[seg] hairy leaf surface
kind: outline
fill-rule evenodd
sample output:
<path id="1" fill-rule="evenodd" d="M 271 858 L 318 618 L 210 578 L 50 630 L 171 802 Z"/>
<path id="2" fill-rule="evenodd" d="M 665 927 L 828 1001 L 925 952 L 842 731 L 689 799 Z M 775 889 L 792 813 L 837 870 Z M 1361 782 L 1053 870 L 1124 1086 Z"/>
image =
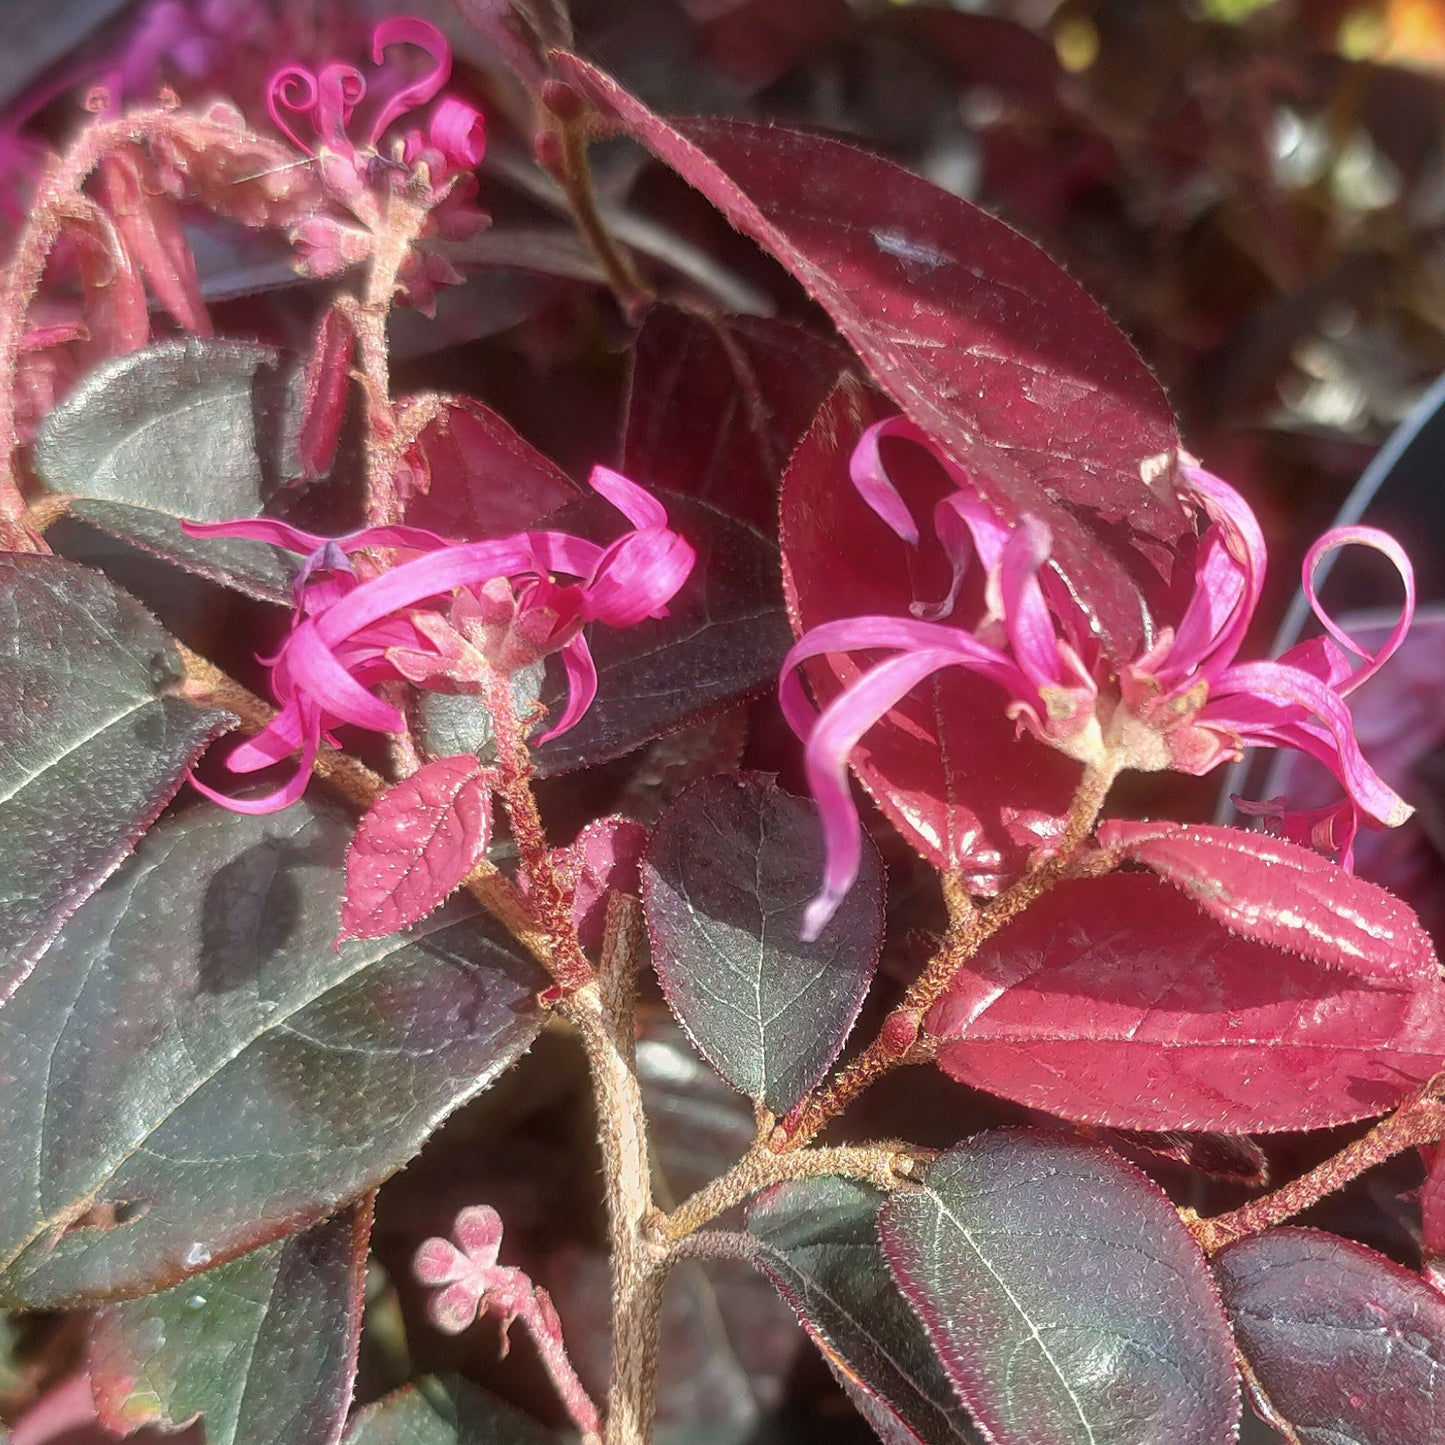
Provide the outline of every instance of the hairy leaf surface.
<path id="1" fill-rule="evenodd" d="M 1227 1445 L 1235 1439 L 1239 1394 L 1229 1331 L 1203 1256 L 1162 1190 L 1111 1151 L 1080 1140 L 1033 1131 L 1009 1130 L 977 1135 L 931 1164 L 921 1190 L 893 1194 L 879 1214 L 883 1248 L 903 1292 L 911 1300 L 962 1399 L 997 1445 L 1159 1445 Z"/>
<path id="2" fill-rule="evenodd" d="M 1226 1247 L 1212 1262 L 1261 1413 L 1299 1445 L 1415 1445 L 1445 1437 L 1445 1397 L 1440 1383 L 1445 1371 L 1445 1298 L 1414 1274 L 1363 1245 L 1314 1230 L 1282 1227 Z"/>
<path id="3" fill-rule="evenodd" d="M 689 789 L 659 822 L 643 869 L 643 892 L 655 965 L 669 1003 L 702 1054 L 737 1088 L 781 1115 L 819 1081 L 841 1049 L 873 976 L 882 939 L 884 878 L 876 850 L 866 846 L 859 879 L 815 944 L 799 939 L 803 912 L 821 874 L 824 850 L 815 805 L 782 792 L 771 779 L 755 774 L 710 779 Z"/>
<path id="4" fill-rule="evenodd" d="M 346 1445 L 547 1445 L 558 1438 L 511 1406 L 460 1377 L 428 1378 L 402 1389 L 359 1412 L 345 1438 Z"/>
<path id="5" fill-rule="evenodd" d="M 16 989 L 65 918 L 99 886 L 175 792 L 200 750 L 230 719 L 222 710 L 198 706 L 178 695 L 183 666 L 169 637 L 139 603 L 94 571 L 52 556 L 0 555 L 0 647 L 7 659 L 0 674 L 0 878 L 0 1003 Z"/>
<path id="6" fill-rule="evenodd" d="M 350 1403 L 360 1330 L 370 1217 L 370 1205 L 363 1205 L 155 1294 L 101 1309 L 91 1329 L 90 1372 L 102 1421 L 121 1434 L 151 1422 L 173 1429 L 201 1415 L 208 1445 L 253 1445 L 266 1440 L 295 1445 L 332 1445 L 340 1438 Z"/>
<path id="7" fill-rule="evenodd" d="M 486 1086 L 526 1048 L 539 1024 L 535 998 L 544 976 L 499 929 L 466 907 L 445 911 L 405 936 L 335 948 L 348 820 L 299 804 L 279 814 L 249 817 L 203 807 L 154 830 L 124 869 L 71 920 L 0 1016 L 0 1258 L 0 1303 L 38 1307 L 157 1289 L 325 1215 L 401 1167 L 448 1112 Z"/>

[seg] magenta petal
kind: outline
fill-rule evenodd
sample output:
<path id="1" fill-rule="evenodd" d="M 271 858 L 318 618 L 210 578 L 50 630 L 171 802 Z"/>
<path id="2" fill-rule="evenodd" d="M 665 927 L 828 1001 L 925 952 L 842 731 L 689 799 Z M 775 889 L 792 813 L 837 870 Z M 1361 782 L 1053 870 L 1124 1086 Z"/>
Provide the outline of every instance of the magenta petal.
<path id="1" fill-rule="evenodd" d="M 297 768 L 288 781 L 276 791 L 258 798 L 238 799 L 222 794 L 202 783 L 192 775 L 191 784 L 205 797 L 234 812 L 251 815 L 265 814 L 281 810 L 292 805 L 304 794 L 320 744 L 318 719 L 317 727 L 306 734 Z"/>
<path id="2" fill-rule="evenodd" d="M 667 514 L 662 505 L 644 489 L 621 474 L 605 467 L 595 465 L 589 477 L 589 486 L 605 498 L 628 518 L 636 528 L 661 528 L 667 525 Z"/>
<path id="3" fill-rule="evenodd" d="M 595 664 L 584 636 L 579 634 L 560 650 L 568 685 L 568 702 L 558 722 L 537 740 L 540 745 L 574 727 L 590 706 L 597 692 L 598 680 Z"/>
<path id="4" fill-rule="evenodd" d="M 478 109 L 453 96 L 445 96 L 436 106 L 428 134 L 428 142 L 453 165 L 463 169 L 474 169 L 484 157 L 486 145 L 486 131 L 484 117 Z"/>
<path id="5" fill-rule="evenodd" d="M 387 19 L 378 24 L 373 33 L 372 59 L 381 65 L 386 50 L 398 44 L 411 44 L 425 51 L 432 61 L 432 68 L 418 80 L 399 89 L 386 103 L 372 125 L 368 138 L 371 145 L 375 146 L 390 124 L 400 116 L 427 103 L 440 91 L 450 77 L 452 65 L 450 49 L 441 31 L 429 22 L 414 16 L 402 16 Z"/>
<path id="6" fill-rule="evenodd" d="M 267 86 L 266 101 L 268 113 L 276 127 L 300 150 L 309 155 L 315 156 L 315 150 L 300 138 L 282 112 L 314 118 L 318 97 L 316 77 L 307 69 L 297 64 L 279 69 L 271 76 Z"/>
<path id="7" fill-rule="evenodd" d="M 323 547 L 329 539 L 300 529 L 278 520 L 265 517 L 254 517 L 215 522 L 181 521 L 181 528 L 187 535 L 200 538 L 240 538 L 263 542 L 300 554 L 309 554 Z"/>
<path id="8" fill-rule="evenodd" d="M 649 528 L 628 535 L 606 550 L 586 588 L 586 616 L 616 628 L 631 627 L 647 618 L 664 615 L 666 607 L 690 575 L 697 554 L 682 536 L 665 528 Z"/>
<path id="9" fill-rule="evenodd" d="M 917 443 L 933 454 L 935 449 L 925 433 L 905 417 L 896 416 L 870 426 L 862 434 L 850 458 L 849 469 L 853 486 L 872 511 L 902 540 L 916 546 L 919 542 L 919 531 L 915 520 L 889 476 L 881 454 L 880 442 L 885 437 L 896 437 Z"/>
<path id="10" fill-rule="evenodd" d="M 397 733 L 404 730 L 405 722 L 400 712 L 362 687 L 317 635 L 317 623 L 308 619 L 293 632 L 288 646 L 287 659 L 290 675 L 295 685 L 318 703 L 323 713 L 338 720 L 376 731 Z"/>
<path id="11" fill-rule="evenodd" d="M 605 549 L 597 544 L 568 534 L 548 531 L 538 531 L 526 534 L 532 547 L 535 570 L 543 572 L 559 572 L 582 578 L 590 576 L 595 570 L 604 555 Z"/>

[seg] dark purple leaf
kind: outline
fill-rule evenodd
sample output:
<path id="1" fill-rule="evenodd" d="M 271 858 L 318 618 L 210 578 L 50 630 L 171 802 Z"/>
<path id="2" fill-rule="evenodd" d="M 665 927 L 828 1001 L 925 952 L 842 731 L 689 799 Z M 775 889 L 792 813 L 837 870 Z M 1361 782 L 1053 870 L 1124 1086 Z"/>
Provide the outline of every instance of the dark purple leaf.
<path id="1" fill-rule="evenodd" d="M 780 321 L 746 317 L 716 319 L 659 305 L 650 312 L 636 341 L 621 469 L 638 482 L 706 500 L 722 512 L 771 534 L 776 522 L 779 484 L 787 460 L 834 384 L 847 358 L 832 344 L 799 327 Z"/>
<path id="2" fill-rule="evenodd" d="M 1112 657 L 1131 658 L 1142 649 L 1145 609 L 1160 609 L 1177 549 L 1189 535 L 1188 523 L 1167 487 L 1145 483 L 1139 469 L 1149 459 L 1173 454 L 1177 439 L 1167 399 L 1131 344 L 1080 286 L 1033 244 L 986 212 L 891 163 L 837 140 L 778 127 L 712 119 L 661 120 L 607 76 L 574 55 L 553 55 L 555 70 L 675 170 L 797 277 L 829 314 L 887 393 L 960 464 L 969 468 L 981 492 L 1006 514 L 1028 511 L 1049 523 L 1059 564 L 1098 623 Z"/>
<path id="3" fill-rule="evenodd" d="M 899 1293 L 879 1245 L 876 1215 L 886 1196 L 870 1186 L 836 1177 L 780 1185 L 759 1198 L 749 1210 L 748 1232 L 759 1244 L 752 1261 L 766 1272 L 845 1386 L 875 1427 L 891 1428 L 895 1439 L 943 1445 L 980 1441 L 915 1313 Z"/>
<path id="4" fill-rule="evenodd" d="M 962 1082 L 1054 1114 L 1123 1128 L 1243 1132 L 1316 1128 L 1385 1112 L 1401 1103 L 1445 1063 L 1445 987 L 1437 978 L 1371 982 L 1231 934 L 1170 885 L 1144 875 L 1123 873 L 1060 885 L 992 939 L 961 971 L 924 1026 L 939 1043 L 938 1064 Z"/>
<path id="5" fill-rule="evenodd" d="M 843 1046 L 874 973 L 882 940 L 884 876 L 876 851 L 867 846 L 858 881 L 815 944 L 800 941 L 803 911 L 821 873 L 824 849 L 815 804 L 783 793 L 768 776 L 751 774 L 710 779 L 689 789 L 661 818 L 644 862 L 642 886 L 655 966 L 670 1005 L 703 1056 L 734 1086 L 780 1116 L 818 1083 Z"/>
<path id="6" fill-rule="evenodd" d="M 1360 879 L 1313 850 L 1282 840 L 1227 827 L 1108 821 L 1097 830 L 1100 845 L 1146 867 L 1188 895 L 1204 911 L 1234 933 L 1373 980 L 1436 980 L 1441 969 L 1428 936 L 1410 908 L 1385 890 Z"/>
<path id="7" fill-rule="evenodd" d="M 0 675 L 0 872 L 5 880 L 0 902 L 0 1004 L 16 989 L 65 918 L 101 884 L 175 792 L 198 753 L 230 720 L 225 711 L 197 706 L 178 694 L 184 670 L 169 638 L 144 608 L 96 572 L 58 558 L 12 554 L 0 557 L 0 646 L 8 660 Z"/>
<path id="8" fill-rule="evenodd" d="M 528 1046 L 540 1023 L 535 998 L 546 977 L 501 930 L 466 905 L 444 910 L 406 935 L 335 948 L 349 821 L 299 803 L 282 813 L 250 818 L 205 806 L 154 829 L 133 859 L 67 923 L 31 978 L 0 1012 L 0 1171 L 10 1184 L 0 1195 L 0 1301 L 38 1306 L 157 1290 L 318 1219 L 401 1168 L 446 1114 L 490 1084 Z"/>
<path id="9" fill-rule="evenodd" d="M 201 1415 L 208 1445 L 252 1445 L 265 1440 L 290 1445 L 333 1445 L 340 1436 L 350 1404 L 362 1313 L 364 1277 L 371 1218 L 368 1203 L 153 1295 L 106 1307 L 97 1314 L 91 1334 L 90 1373 L 102 1421 L 121 1434 L 149 1422 L 175 1429 Z"/>
<path id="10" fill-rule="evenodd" d="M 357 1413 L 345 1437 L 345 1445 L 556 1445 L 557 1437 L 533 1420 L 461 1377 L 427 1378 L 402 1389 Z"/>
<path id="11" fill-rule="evenodd" d="M 1063 1136 L 1012 1130 L 977 1135 L 931 1164 L 922 1189 L 892 1194 L 878 1218 L 884 1252 L 962 1398 L 997 1445 L 1224 1445 L 1235 1440 L 1240 1399 L 1229 1332 L 1204 1258 L 1166 1196 L 1148 1178 L 1105 1148 Z"/>
<path id="12" fill-rule="evenodd" d="M 69 509 L 76 517 L 160 557 L 266 601 L 289 601 L 289 575 L 272 549 L 227 539 L 198 540 L 184 535 L 178 519 L 218 521 L 260 513 L 265 477 L 258 433 L 258 390 L 278 364 L 275 350 L 247 343 L 191 339 L 164 343 L 121 357 L 98 368 L 46 419 L 34 447 L 34 466 L 48 489 L 77 497 Z"/>
<path id="13" fill-rule="evenodd" d="M 600 679 L 597 698 L 577 726 L 533 751 L 540 774 L 548 776 L 610 760 L 771 683 L 790 641 L 778 585 L 778 556 L 774 543 L 706 502 L 660 493 L 672 525 L 696 548 L 697 561 L 685 587 L 669 605 L 669 616 L 624 629 L 595 626 L 588 636 Z M 615 511 L 592 498 L 549 519 L 549 525 L 590 535 L 589 522 L 615 526 Z M 550 668 L 542 699 L 555 718 L 562 694 L 561 668 Z M 611 535 L 598 528 L 598 540 Z"/>
<path id="14" fill-rule="evenodd" d="M 1304 1228 L 1279 1228 L 1228 1246 L 1212 1261 L 1235 1337 L 1250 1370 L 1252 1390 L 1262 1415 L 1298 1445 L 1414 1445 L 1445 1438 L 1445 1397 L 1438 1384 L 1445 1367 L 1445 1299 L 1418 1277 L 1381 1255 L 1352 1241 Z"/>
<path id="15" fill-rule="evenodd" d="M 866 734 L 852 754 L 853 768 L 881 809 L 917 850 L 941 870 L 961 875 L 975 892 L 994 893 L 1022 868 L 1031 850 L 1058 836 L 1079 777 L 1079 764 L 1018 730 L 1005 711 L 1008 700 L 1001 688 L 953 667 L 925 681 Z M 946 595 L 951 571 L 941 549 L 909 549 L 860 498 L 848 478 L 848 459 L 862 429 L 884 412 L 860 386 L 847 382 L 835 390 L 795 452 L 784 478 L 781 506 L 785 589 L 794 629 L 799 634 L 828 621 L 867 613 L 906 617 L 915 598 L 936 599 Z M 928 516 L 942 478 L 935 467 L 918 463 L 917 449 L 903 449 L 896 476 L 916 515 Z M 844 656 L 817 659 L 806 668 L 816 700 L 823 706 L 859 674 L 858 661 Z"/>

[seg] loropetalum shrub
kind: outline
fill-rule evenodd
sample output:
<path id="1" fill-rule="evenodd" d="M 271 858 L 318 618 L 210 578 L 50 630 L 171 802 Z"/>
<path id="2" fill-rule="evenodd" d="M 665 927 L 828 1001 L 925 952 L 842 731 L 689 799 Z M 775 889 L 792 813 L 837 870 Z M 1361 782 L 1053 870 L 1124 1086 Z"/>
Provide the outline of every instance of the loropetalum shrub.
<path id="1" fill-rule="evenodd" d="M 114 1431 L 194 1419 L 218 1442 L 544 1440 L 548 1432 L 463 1379 L 415 1381 L 351 1414 L 374 1191 L 549 1029 L 583 1052 L 593 1090 L 610 1269 L 610 1376 L 598 1370 L 600 1306 L 569 1312 L 508 1255 L 516 1220 L 480 1197 L 406 1252 L 436 1328 L 461 1333 L 486 1313 L 529 1335 L 574 1431 L 611 1445 L 652 1439 L 664 1287 L 680 1260 L 746 1261 L 774 1285 L 883 1440 L 1203 1445 L 1237 1438 L 1242 1387 L 1288 1438 L 1419 1444 L 1444 1438 L 1445 1303 L 1436 1292 L 1445 1185 L 1426 1185 L 1421 1274 L 1349 1238 L 1288 1222 L 1365 1172 L 1444 1133 L 1445 988 L 1430 940 L 1404 902 L 1350 872 L 1355 840 L 1411 816 L 1358 746 L 1349 700 L 1401 647 L 1415 609 L 1411 562 L 1387 534 L 1354 526 L 1321 537 L 1303 575 L 1341 546 L 1375 548 L 1400 577 L 1399 621 L 1359 641 L 1321 612 L 1323 634 L 1271 660 L 1252 643 L 1267 550 L 1249 501 L 1182 449 L 1161 387 L 1099 306 L 1037 247 L 969 203 L 836 138 L 726 120 L 663 119 L 577 54 L 541 49 L 530 66 L 537 164 L 559 182 L 635 352 L 622 457 L 597 455 L 582 488 L 472 396 L 392 389 L 391 322 L 460 278 L 447 248 L 486 226 L 482 112 L 450 87 L 451 51 L 430 21 L 396 16 L 340 52 L 276 60 L 265 86 L 204 107 L 123 108 L 115 90 L 37 182 L 0 308 L 3 972 L 0 979 L 0 1305 L 19 1312 L 93 1307 L 87 1369 L 98 1419 Z M 587 142 L 619 132 L 642 144 L 795 278 L 818 305 L 816 329 L 710 309 L 618 243 L 593 198 Z M 694 1049 L 752 1109 L 752 1144 L 684 1198 L 655 1183 L 637 1040 L 659 989 Z M 225 223 L 333 286 L 302 353 L 218 333 L 191 254 L 198 228 Z M 1299 753 L 1333 775 L 1333 793 L 1245 809 L 1237 828 L 1160 819 L 1120 775 L 1209 774 L 1251 745 Z M 899 1070 L 947 1075 L 943 1149 L 859 1127 L 875 1084 Z M 1249 1137 L 1369 1121 L 1281 1185 Z M 178 641 L 115 579 L 162 577 Z M 746 756 L 716 719 L 753 720 Z M 646 746 L 673 733 L 672 775 Z"/>

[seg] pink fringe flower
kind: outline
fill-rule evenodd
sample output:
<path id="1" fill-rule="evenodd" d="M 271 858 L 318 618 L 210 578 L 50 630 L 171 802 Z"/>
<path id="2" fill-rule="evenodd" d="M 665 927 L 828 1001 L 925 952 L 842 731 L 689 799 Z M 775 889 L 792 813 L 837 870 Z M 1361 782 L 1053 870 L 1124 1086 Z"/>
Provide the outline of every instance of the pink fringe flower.
<path id="1" fill-rule="evenodd" d="M 854 450 L 850 476 L 863 499 L 898 536 L 916 546 L 919 529 L 884 465 L 879 442 L 889 437 L 926 447 L 947 471 L 956 489 L 935 508 L 934 532 L 953 566 L 953 583 L 940 603 L 914 603 L 912 617 L 866 616 L 825 623 L 806 634 L 787 654 L 779 682 L 785 717 L 806 746 L 807 777 L 822 814 L 826 848 L 824 887 L 805 915 L 805 937 L 816 937 L 854 880 L 860 854 L 860 825 L 847 778 L 847 760 L 857 741 L 915 686 L 944 667 L 959 666 L 999 684 L 1009 716 L 1042 741 L 1098 770 L 1176 770 L 1201 775 L 1252 746 L 1299 749 L 1322 762 L 1344 786 L 1352 819 L 1387 828 L 1403 822 L 1412 811 L 1364 760 L 1345 699 L 1397 650 L 1414 615 L 1415 590 L 1412 566 L 1394 538 L 1369 527 L 1338 528 L 1321 537 L 1304 560 L 1304 587 L 1328 636 L 1300 644 L 1272 663 L 1235 661 L 1260 599 L 1266 564 L 1266 546 L 1256 518 L 1237 492 L 1195 464 L 1180 466 L 1180 495 L 1207 523 L 1197 553 L 1193 590 L 1181 621 L 1138 657 L 1121 663 L 1102 654 L 1088 617 L 1050 566 L 1051 536 L 1045 524 L 1030 515 L 1006 523 L 984 502 L 966 471 L 943 459 L 917 426 L 900 416 L 870 427 Z M 1403 581 L 1404 599 L 1397 625 L 1376 653 L 1359 648 L 1318 606 L 1312 578 L 1325 555 L 1349 543 L 1372 547 L 1388 557 Z M 797 670 L 812 657 L 864 649 L 888 652 L 818 714 L 808 703 Z M 964 577 L 973 567 L 982 568 L 983 610 L 969 625 L 955 616 Z"/>
<path id="2" fill-rule="evenodd" d="M 574 726 L 590 706 L 597 689 L 597 672 L 582 628 L 589 622 L 628 628 L 649 617 L 661 617 L 691 572 L 696 556 L 688 541 L 668 527 L 664 507 L 619 473 L 597 467 L 589 484 L 628 518 L 634 528 L 607 547 L 562 532 L 532 531 L 475 543 L 451 544 L 427 530 L 405 527 L 373 528 L 328 540 L 268 518 L 182 524 L 191 536 L 253 538 L 306 556 L 294 586 L 296 608 L 288 636 L 268 664 L 279 713 L 265 729 L 233 750 L 225 764 L 232 774 L 248 774 L 299 754 L 297 769 L 279 789 L 259 798 L 235 800 L 196 783 L 201 792 L 236 812 L 265 813 L 286 807 L 302 795 L 322 740 L 340 723 L 396 734 L 406 727 L 401 712 L 370 690 L 380 683 L 401 680 L 448 685 L 451 618 L 481 614 L 500 624 L 484 641 L 487 665 L 507 673 L 556 651 L 561 654 L 569 685 L 568 705 L 542 742 Z M 398 549 L 411 557 L 362 577 L 352 557 L 375 548 Z M 499 589 L 506 594 L 504 614 L 497 613 Z M 579 580 L 559 583 L 559 573 Z"/>

